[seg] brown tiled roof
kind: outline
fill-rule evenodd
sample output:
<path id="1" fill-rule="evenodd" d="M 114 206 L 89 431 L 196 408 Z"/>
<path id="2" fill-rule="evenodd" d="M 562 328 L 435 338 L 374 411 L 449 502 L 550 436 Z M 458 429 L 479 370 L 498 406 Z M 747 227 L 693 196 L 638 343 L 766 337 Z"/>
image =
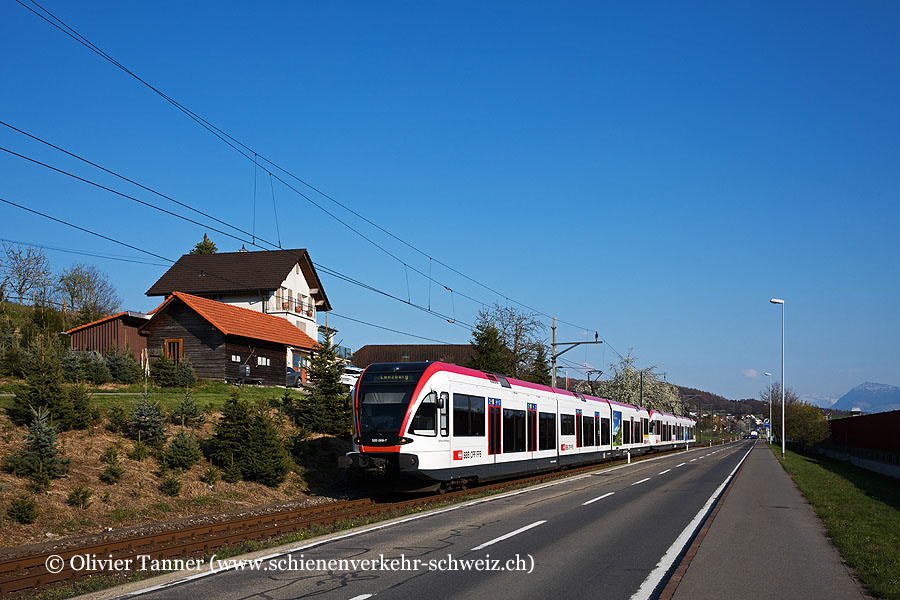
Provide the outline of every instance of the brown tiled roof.
<path id="1" fill-rule="evenodd" d="M 301 348 L 312 349 L 317 345 L 314 340 L 286 319 L 281 317 L 267 314 L 176 291 L 163 304 L 155 313 L 150 322 L 143 329 L 165 313 L 172 302 L 181 301 L 225 335 L 238 336 L 251 339 L 263 340 Z"/>
<path id="2" fill-rule="evenodd" d="M 270 291 L 278 289 L 295 265 L 299 263 L 302 271 L 310 286 L 319 290 L 312 297 L 317 301 L 321 300 L 324 304 L 317 304 L 317 311 L 330 311 L 331 307 L 308 253 L 305 249 L 281 250 L 184 255 L 145 293 L 149 296 L 167 296 L 176 291 L 194 294 Z"/>
<path id="3" fill-rule="evenodd" d="M 366 345 L 354 352 L 352 361 L 355 366 L 366 368 L 369 364 L 378 363 L 438 361 L 464 366 L 471 357 L 474 351 L 470 344 L 459 344 L 455 345 L 445 344 L 420 344 L 404 345 Z M 407 357 L 402 356 L 406 353 Z"/>

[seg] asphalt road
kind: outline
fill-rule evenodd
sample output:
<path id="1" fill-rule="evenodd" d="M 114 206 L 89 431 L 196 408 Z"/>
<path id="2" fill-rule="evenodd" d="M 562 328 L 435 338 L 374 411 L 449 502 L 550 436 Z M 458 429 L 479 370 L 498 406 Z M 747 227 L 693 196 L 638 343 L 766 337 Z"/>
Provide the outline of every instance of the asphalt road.
<path id="1" fill-rule="evenodd" d="M 409 599 L 456 597 L 501 598 L 578 598 L 631 599 L 681 533 L 750 449 L 751 441 L 726 446 L 702 448 L 574 478 L 402 520 L 380 528 L 336 536 L 323 543 L 296 544 L 292 553 L 275 555 L 272 550 L 257 566 L 209 574 L 209 567 L 200 570 L 194 579 L 155 589 L 153 579 L 143 584 L 148 591 L 138 592 L 140 600 L 213 598 L 217 600 L 321 598 L 358 599 L 371 597 Z M 371 560 L 371 565 L 322 565 L 319 571 L 302 560 Z M 406 558 L 405 570 L 384 568 Z M 480 568 L 464 562 L 485 559 Z"/>

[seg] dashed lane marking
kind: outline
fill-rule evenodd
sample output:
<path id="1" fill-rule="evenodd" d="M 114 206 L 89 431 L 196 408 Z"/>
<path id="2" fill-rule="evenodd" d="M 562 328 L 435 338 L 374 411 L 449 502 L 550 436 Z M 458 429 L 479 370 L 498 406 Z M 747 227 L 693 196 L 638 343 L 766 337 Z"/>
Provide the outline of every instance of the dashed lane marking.
<path id="1" fill-rule="evenodd" d="M 523 527 L 473 548 L 470 551 L 477 551 L 499 542 L 510 538 L 518 534 L 543 524 L 546 523 L 546 520 L 542 520 Z"/>
<path id="2" fill-rule="evenodd" d="M 661 475 L 667 473 L 671 471 L 671 469 L 667 469 L 659 473 Z"/>
<path id="3" fill-rule="evenodd" d="M 591 504 L 595 502 L 610 496 L 614 494 L 614 492 L 610 492 L 582 503 L 583 507 Z"/>
<path id="4" fill-rule="evenodd" d="M 650 478 L 648 477 L 633 483 L 630 485 L 637 485 L 639 484 L 650 480 Z"/>

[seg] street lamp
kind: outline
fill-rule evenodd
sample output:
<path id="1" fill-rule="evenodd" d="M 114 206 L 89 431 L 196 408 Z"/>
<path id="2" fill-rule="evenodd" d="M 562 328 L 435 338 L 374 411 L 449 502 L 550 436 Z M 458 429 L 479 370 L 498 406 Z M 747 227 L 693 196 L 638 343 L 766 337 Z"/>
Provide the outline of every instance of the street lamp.
<path id="1" fill-rule="evenodd" d="M 773 298 L 769 302 L 775 304 L 780 304 L 782 309 L 782 372 L 781 381 L 782 403 L 782 430 L 781 434 L 782 448 L 782 458 L 784 458 L 785 452 L 785 388 L 784 345 L 784 309 L 785 302 L 783 299 Z"/>
<path id="2" fill-rule="evenodd" d="M 763 373 L 768 377 L 769 384 L 768 385 L 768 392 L 769 416 L 769 420 L 767 430 L 767 435 L 769 443 L 771 443 L 772 435 L 772 399 L 771 378 L 771 374 L 772 373 L 768 372 Z"/>

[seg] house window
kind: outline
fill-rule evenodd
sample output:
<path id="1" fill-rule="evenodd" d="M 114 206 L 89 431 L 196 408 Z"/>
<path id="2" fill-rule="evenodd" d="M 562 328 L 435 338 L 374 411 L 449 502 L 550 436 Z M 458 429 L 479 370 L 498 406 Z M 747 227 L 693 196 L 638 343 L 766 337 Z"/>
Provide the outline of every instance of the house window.
<path id="1" fill-rule="evenodd" d="M 176 363 L 183 357 L 183 340 L 179 338 L 180 339 L 165 339 L 164 346 L 164 354 Z"/>
<path id="2" fill-rule="evenodd" d="M 402 357 L 400 357 L 404 360 L 408 360 L 409 358 L 409 352 L 407 351 L 403 351 L 402 353 Z"/>
<path id="3" fill-rule="evenodd" d="M 265 367 L 271 366 L 271 362 L 269 357 L 258 356 L 257 359 L 257 365 L 260 366 L 267 366 Z"/>
<path id="4" fill-rule="evenodd" d="M 231 361 L 233 362 L 240 363 L 241 361 L 241 356 L 238 354 L 232 354 L 231 357 Z"/>

